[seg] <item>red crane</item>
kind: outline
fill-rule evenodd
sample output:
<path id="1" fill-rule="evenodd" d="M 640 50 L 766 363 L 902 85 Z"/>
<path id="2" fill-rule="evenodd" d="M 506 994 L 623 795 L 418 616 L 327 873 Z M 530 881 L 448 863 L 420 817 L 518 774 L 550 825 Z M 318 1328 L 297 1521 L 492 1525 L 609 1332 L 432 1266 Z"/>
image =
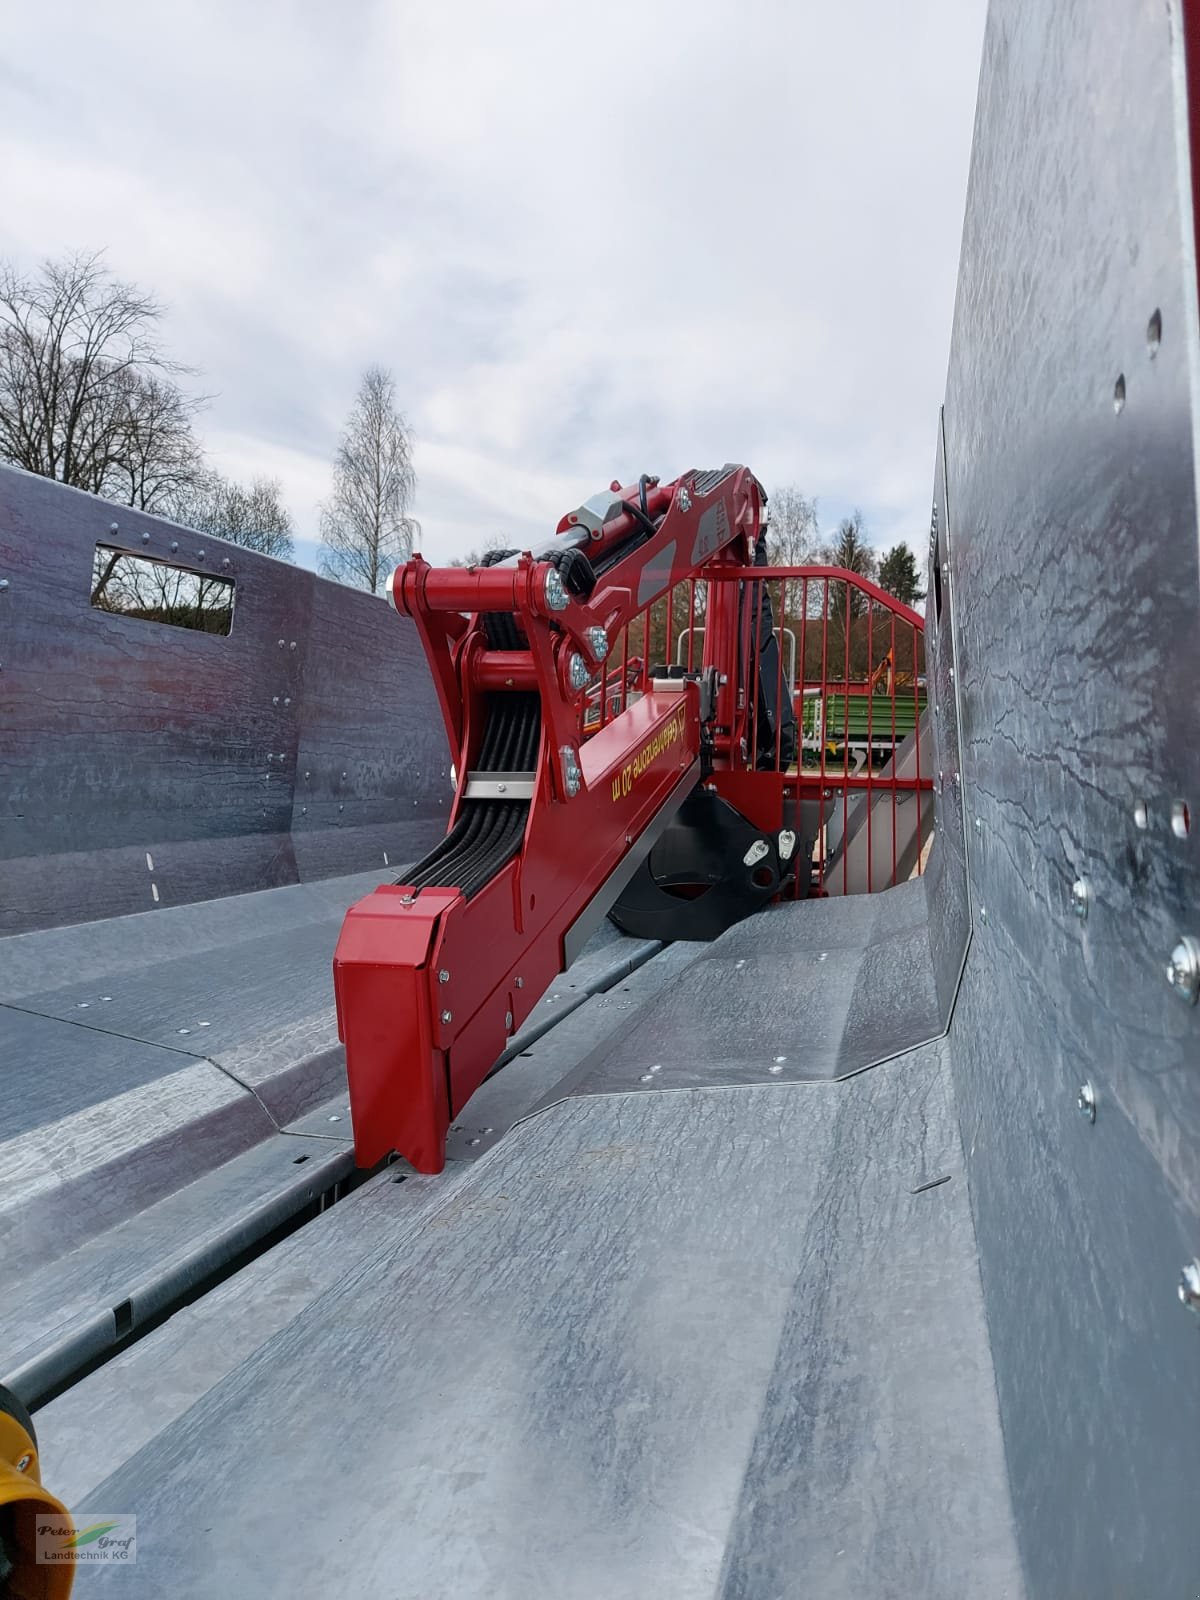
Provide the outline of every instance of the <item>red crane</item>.
<path id="1" fill-rule="evenodd" d="M 717 769 L 753 768 L 747 662 L 775 639 L 762 614 L 766 585 L 747 582 L 709 583 L 701 666 L 644 668 L 646 691 L 635 699 L 626 692 L 624 651 L 620 712 L 587 719 L 588 690 L 607 700 L 607 659 L 623 629 L 682 580 L 750 567 L 760 550 L 764 494 L 748 468 L 730 465 L 713 472 L 690 471 L 668 485 L 650 478 L 612 488 L 564 518 L 546 546 L 468 569 L 434 569 L 417 555 L 393 574 L 389 597 L 419 630 L 434 678 L 458 777 L 447 837 L 398 883 L 381 887 L 350 908 L 336 949 L 334 971 L 340 1033 L 346 1048 L 357 1159 L 370 1166 L 394 1149 L 425 1173 L 442 1169 L 448 1125 L 492 1068 L 510 1037 L 623 892 L 631 896 L 623 926 L 679 913 L 678 899 L 656 910 L 657 883 L 631 883 L 671 820 L 683 813 L 675 849 L 686 857 L 681 874 L 726 879 L 726 893 L 712 902 L 722 926 L 776 893 L 799 857 L 777 801 L 751 823 L 702 781 Z M 777 713 L 795 725 L 789 697 Z"/>

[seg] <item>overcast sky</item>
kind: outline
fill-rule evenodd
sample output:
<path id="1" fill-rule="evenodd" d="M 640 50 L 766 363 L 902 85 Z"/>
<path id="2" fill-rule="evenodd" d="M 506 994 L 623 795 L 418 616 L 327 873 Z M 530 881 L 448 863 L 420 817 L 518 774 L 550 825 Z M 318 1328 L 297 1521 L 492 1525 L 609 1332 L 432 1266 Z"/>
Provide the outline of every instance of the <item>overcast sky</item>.
<path id="1" fill-rule="evenodd" d="M 928 524 L 935 423 L 946 367 L 984 13 L 982 0 L 609 0 L 593 6 L 556 0 L 381 0 L 15 3 L 0 6 L 0 253 L 26 266 L 67 249 L 106 247 L 111 266 L 167 303 L 167 342 L 214 398 L 201 427 L 215 464 L 233 476 L 278 475 L 302 538 L 314 539 L 334 446 L 365 364 L 388 365 L 414 429 L 423 553 L 442 561 L 498 534 L 532 537 L 612 479 L 743 461 L 770 487 L 792 482 L 819 498 L 824 525 L 860 504 L 878 546 L 904 537 L 921 552 Z"/>

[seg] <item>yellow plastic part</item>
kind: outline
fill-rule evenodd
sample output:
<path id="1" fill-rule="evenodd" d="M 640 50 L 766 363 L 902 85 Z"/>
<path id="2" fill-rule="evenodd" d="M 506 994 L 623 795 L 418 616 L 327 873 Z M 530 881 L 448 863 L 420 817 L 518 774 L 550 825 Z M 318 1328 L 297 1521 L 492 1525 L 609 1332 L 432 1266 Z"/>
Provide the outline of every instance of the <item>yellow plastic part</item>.
<path id="1" fill-rule="evenodd" d="M 72 1589 L 75 1561 L 39 1565 L 36 1561 L 36 1528 L 38 1516 L 45 1513 L 70 1517 L 65 1505 L 41 1486 L 38 1454 L 35 1443 L 19 1421 L 0 1410 L 0 1538 L 16 1568 L 8 1580 L 7 1600 L 66 1600 Z"/>

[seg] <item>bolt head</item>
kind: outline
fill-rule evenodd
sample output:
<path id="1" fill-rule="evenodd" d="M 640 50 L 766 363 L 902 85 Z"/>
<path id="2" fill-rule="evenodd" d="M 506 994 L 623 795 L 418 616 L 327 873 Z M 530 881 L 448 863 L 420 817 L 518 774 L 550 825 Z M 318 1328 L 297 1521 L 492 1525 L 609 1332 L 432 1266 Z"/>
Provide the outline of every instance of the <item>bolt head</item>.
<path id="1" fill-rule="evenodd" d="M 1096 1095 L 1090 1081 L 1085 1081 L 1079 1088 L 1077 1099 L 1078 1111 L 1091 1123 L 1095 1123 L 1096 1113 Z"/>
<path id="2" fill-rule="evenodd" d="M 590 674 L 589 669 L 582 655 L 577 652 L 572 652 L 569 659 L 568 668 L 568 677 L 571 688 L 575 691 L 582 690 L 587 684 Z"/>
<path id="3" fill-rule="evenodd" d="M 438 982 L 441 984 L 447 984 L 450 980 L 450 972 L 446 969 L 440 969 L 438 973 Z"/>
<path id="4" fill-rule="evenodd" d="M 1200 942 L 1190 936 L 1183 936 L 1172 950 L 1166 971 L 1167 981 L 1174 991 L 1187 1003 L 1195 1004 L 1200 996 Z"/>
<path id="5" fill-rule="evenodd" d="M 548 608 L 554 611 L 561 611 L 567 608 L 569 600 L 561 578 L 557 570 L 549 565 L 546 570 L 544 589 L 545 600 Z"/>
<path id="6" fill-rule="evenodd" d="M 33 1460 L 32 1452 L 26 1452 L 21 1455 L 15 1463 L 15 1468 L 18 1473 L 24 1473 L 31 1467 Z"/>
<path id="7" fill-rule="evenodd" d="M 573 746 L 567 745 L 560 748 L 559 752 L 563 765 L 563 773 L 565 789 L 569 797 L 574 797 L 579 793 L 581 786 L 581 773 L 576 752 Z"/>
<path id="8" fill-rule="evenodd" d="M 1072 906 L 1076 916 L 1081 919 L 1087 919 L 1089 904 L 1089 890 L 1086 882 L 1083 878 L 1079 878 L 1072 884 L 1071 895 Z"/>
<path id="9" fill-rule="evenodd" d="M 451 1023 L 453 1019 L 453 1015 L 451 1011 L 447 1009 L 441 1011 L 440 1019 L 443 1024 L 447 1024 Z"/>

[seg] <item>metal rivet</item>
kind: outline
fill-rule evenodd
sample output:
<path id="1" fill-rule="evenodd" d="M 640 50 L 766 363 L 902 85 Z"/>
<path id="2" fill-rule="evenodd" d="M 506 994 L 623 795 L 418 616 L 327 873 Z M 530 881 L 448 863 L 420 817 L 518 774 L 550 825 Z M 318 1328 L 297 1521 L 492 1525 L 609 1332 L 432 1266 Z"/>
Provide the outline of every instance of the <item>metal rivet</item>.
<path id="1" fill-rule="evenodd" d="M 1094 1123 L 1096 1116 L 1096 1094 L 1090 1081 L 1085 1080 L 1078 1090 L 1077 1099 L 1078 1110 L 1085 1116 L 1090 1123 Z"/>
<path id="2" fill-rule="evenodd" d="M 190 1029 L 186 1028 L 179 1028 L 177 1031 L 179 1035 L 185 1036 L 190 1033 Z"/>
<path id="3" fill-rule="evenodd" d="M 204 560 L 206 556 L 205 550 L 201 549 L 197 551 L 197 560 Z"/>
<path id="4" fill-rule="evenodd" d="M 331 1122 L 339 1122 L 341 1118 L 340 1114 L 332 1114 L 327 1118 Z"/>
<path id="5" fill-rule="evenodd" d="M 1189 808 L 1183 800 L 1176 800 L 1172 803 L 1171 812 L 1171 826 L 1173 834 L 1180 839 L 1188 837 L 1190 830 L 1190 815 Z"/>
<path id="6" fill-rule="evenodd" d="M 782 1066 L 778 1064 L 773 1064 L 768 1067 L 768 1072 L 772 1075 L 780 1075 L 782 1072 Z"/>
<path id="7" fill-rule="evenodd" d="M 115 521 L 110 523 L 110 532 L 116 534 L 119 530 L 119 523 Z"/>
<path id="8" fill-rule="evenodd" d="M 344 804 L 339 804 L 338 809 L 339 813 L 344 812 Z"/>
<path id="9" fill-rule="evenodd" d="M 227 557 L 223 558 L 221 564 L 223 568 L 228 569 L 231 564 L 230 559 Z"/>
<path id="10" fill-rule="evenodd" d="M 441 969 L 438 973 L 438 979 L 439 983 L 444 984 L 450 982 L 450 972 L 446 969 Z"/>
<path id="11" fill-rule="evenodd" d="M 5 578 L 0 580 L 0 592 L 7 590 L 10 586 L 10 580 Z"/>
<path id="12" fill-rule="evenodd" d="M 283 639 L 278 639 L 278 647 L 282 649 L 286 647 L 286 641 Z"/>
<path id="13" fill-rule="evenodd" d="M 1089 907 L 1089 888 L 1084 878 L 1078 878 L 1073 884 L 1071 890 L 1072 907 L 1076 916 L 1081 919 L 1086 919 Z"/>
<path id="14" fill-rule="evenodd" d="M 172 541 L 170 547 L 171 553 L 176 553 L 179 548 L 178 541 Z"/>
<path id="15" fill-rule="evenodd" d="M 1171 952 L 1166 974 L 1169 985 L 1186 1002 L 1195 1004 L 1200 993 L 1200 942 L 1190 936 L 1183 936 Z"/>
<path id="16" fill-rule="evenodd" d="M 982 830 L 982 823 L 980 818 L 977 816 L 974 820 L 974 827 L 976 832 L 981 834 Z"/>
<path id="17" fill-rule="evenodd" d="M 1144 800 L 1140 800 L 1135 803 L 1133 810 L 1133 819 L 1136 828 L 1143 831 L 1149 827 L 1149 817 L 1147 805 Z"/>
<path id="18" fill-rule="evenodd" d="M 277 695 L 273 696 L 272 703 L 273 705 L 278 706 L 280 702 L 280 697 Z"/>
<path id="19" fill-rule="evenodd" d="M 1123 411 L 1126 401 L 1126 386 L 1124 374 L 1120 374 L 1115 383 L 1113 393 L 1113 407 L 1115 414 L 1119 415 Z"/>
<path id="20" fill-rule="evenodd" d="M 986 908 L 981 906 L 979 914 L 980 922 L 986 924 L 988 920 Z"/>
<path id="21" fill-rule="evenodd" d="M 447 1024 L 451 1023 L 453 1019 L 453 1013 L 449 1010 L 443 1010 L 441 1013 L 441 1021 L 443 1024 Z"/>
<path id="22" fill-rule="evenodd" d="M 640 1076 L 639 1081 L 644 1082 L 649 1082 L 653 1081 L 651 1073 L 645 1073 Z"/>
<path id="23" fill-rule="evenodd" d="M 518 976 L 514 978 L 514 987 L 519 990 L 523 988 L 524 984 L 523 977 Z"/>
<path id="24" fill-rule="evenodd" d="M 1177 1291 L 1180 1302 L 1195 1312 L 1200 1313 L 1200 1261 L 1193 1260 L 1182 1268 L 1180 1281 Z"/>
<path id="25" fill-rule="evenodd" d="M 478 1136 L 474 1136 L 467 1139 L 467 1144 L 472 1147 L 478 1146 L 481 1141 Z"/>
<path id="26" fill-rule="evenodd" d="M 291 641 L 289 646 L 290 650 L 294 651 L 297 647 L 296 641 Z"/>
<path id="27" fill-rule="evenodd" d="M 148 544 L 150 538 L 149 534 L 144 532 L 141 536 L 141 541 L 144 544 Z"/>
<path id="28" fill-rule="evenodd" d="M 787 1057 L 783 1055 L 779 1055 L 774 1058 L 775 1063 L 780 1065 L 786 1063 Z"/>

